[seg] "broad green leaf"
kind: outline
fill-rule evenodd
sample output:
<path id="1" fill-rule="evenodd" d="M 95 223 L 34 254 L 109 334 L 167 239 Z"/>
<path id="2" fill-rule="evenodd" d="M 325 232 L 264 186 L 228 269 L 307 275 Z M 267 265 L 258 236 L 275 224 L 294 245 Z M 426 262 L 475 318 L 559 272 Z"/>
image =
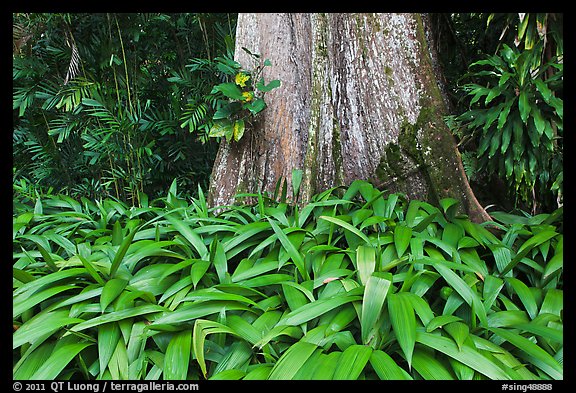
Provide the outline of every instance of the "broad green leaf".
<path id="1" fill-rule="evenodd" d="M 431 332 L 438 328 L 450 323 L 463 320 L 461 318 L 453 315 L 439 315 L 441 316 L 434 317 L 426 326 L 426 332 Z"/>
<path id="2" fill-rule="evenodd" d="M 286 250 L 302 276 L 306 280 L 310 279 L 308 272 L 305 267 L 304 260 L 299 250 L 297 249 L 284 232 L 274 221 L 267 217 L 267 219 L 273 230 L 276 234 L 285 250 Z"/>
<path id="3" fill-rule="evenodd" d="M 204 352 L 205 340 L 206 336 L 210 334 L 221 333 L 225 333 L 236 334 L 233 330 L 226 326 L 220 323 L 208 320 L 196 319 L 193 329 L 192 336 L 192 347 L 198 363 L 204 376 L 207 377 L 207 369 Z"/>
<path id="4" fill-rule="evenodd" d="M 278 322 L 278 325 L 293 325 L 291 326 L 299 325 L 324 314 L 333 309 L 353 301 L 361 300 L 362 298 L 358 296 L 353 296 L 346 294 L 341 294 L 329 298 L 321 299 L 308 303 L 289 313 Z"/>
<path id="5" fill-rule="evenodd" d="M 102 313 L 104 313 L 108 305 L 112 303 L 120 294 L 124 289 L 128 283 L 127 280 L 116 278 L 110 280 L 104 285 L 100 299 L 100 304 Z"/>
<path id="6" fill-rule="evenodd" d="M 69 285 L 64 285 L 52 287 L 46 289 L 38 292 L 28 297 L 22 295 L 13 300 L 13 318 L 17 318 L 24 312 L 30 309 L 44 301 L 52 298 L 63 292 L 67 291 L 71 289 L 77 288 L 77 286 L 68 284 Z"/>
<path id="7" fill-rule="evenodd" d="M 48 360 L 29 378 L 32 380 L 55 380 L 60 374 L 77 355 L 83 350 L 93 344 L 89 343 L 67 342 L 64 344 L 56 347 Z"/>
<path id="8" fill-rule="evenodd" d="M 482 296 L 484 299 L 484 306 L 486 310 L 490 310 L 502 288 L 504 285 L 504 280 L 498 277 L 491 275 L 487 275 L 484 279 L 484 286 L 482 289 Z"/>
<path id="9" fill-rule="evenodd" d="M 544 271 L 542 275 L 542 279 L 545 283 L 557 273 L 563 269 L 563 252 L 557 252 L 548 262 L 545 267 Z"/>
<path id="10" fill-rule="evenodd" d="M 216 270 L 218 278 L 220 283 L 224 283 L 228 270 L 227 259 L 223 245 L 218 241 L 217 237 L 215 237 L 210 246 L 210 259 Z"/>
<path id="11" fill-rule="evenodd" d="M 245 128 L 244 120 L 240 119 L 234 122 L 233 129 L 233 137 L 236 142 L 237 142 L 241 139 L 244 134 Z"/>
<path id="12" fill-rule="evenodd" d="M 543 349 L 526 338 L 514 332 L 500 328 L 488 328 L 493 332 L 507 341 L 519 349 L 523 353 L 525 354 L 525 360 L 533 364 L 554 379 L 563 379 L 563 367 L 554 358 Z"/>
<path id="13" fill-rule="evenodd" d="M 256 365 L 258 366 L 253 368 L 248 372 L 247 372 L 243 379 L 244 380 L 267 380 L 273 367 L 274 366 L 266 364 L 262 364 L 260 365 Z"/>
<path id="14" fill-rule="evenodd" d="M 212 93 L 220 92 L 225 95 L 225 96 L 234 100 L 242 100 L 243 98 L 241 91 L 235 83 L 231 82 L 225 82 L 227 83 L 222 83 L 213 87 Z"/>
<path id="15" fill-rule="evenodd" d="M 462 347 L 469 335 L 469 328 L 466 324 L 459 321 L 455 321 L 447 324 L 443 327 L 446 332 L 453 338 L 457 345 L 460 351 Z"/>
<path id="16" fill-rule="evenodd" d="M 531 108 L 530 104 L 530 100 L 526 91 L 522 90 L 519 95 L 518 107 L 519 107 L 520 114 L 522 121 L 526 124 L 528 116 L 529 116 Z"/>
<path id="17" fill-rule="evenodd" d="M 416 320 L 412 304 L 409 299 L 407 299 L 403 293 L 398 293 L 388 295 L 388 310 L 393 331 L 410 367 L 412 363 L 412 357 L 414 349 L 416 333 Z"/>
<path id="18" fill-rule="evenodd" d="M 212 380 L 236 380 L 245 379 L 246 374 L 244 371 L 236 369 L 227 369 L 214 374 L 214 375 L 207 379 Z"/>
<path id="19" fill-rule="evenodd" d="M 412 228 L 404 225 L 397 225 L 394 230 L 394 242 L 398 256 L 398 257 L 402 257 L 402 256 L 408 247 L 412 236 Z"/>
<path id="20" fill-rule="evenodd" d="M 418 372 L 424 380 L 454 380 L 455 378 L 451 373 L 449 368 L 439 361 L 431 354 L 425 351 L 419 350 L 414 353 L 412 361 L 413 368 Z"/>
<path id="21" fill-rule="evenodd" d="M 457 360 L 493 380 L 505 380 L 513 378 L 498 364 L 491 361 L 476 350 L 464 344 L 460 350 L 453 340 L 430 333 L 418 331 L 416 334 L 416 341 L 423 345 L 431 348 Z"/>
<path id="22" fill-rule="evenodd" d="M 369 360 L 373 351 L 371 347 L 364 345 L 352 345 L 346 348 L 340 357 L 338 364 L 334 372 L 333 377 L 334 380 L 356 380 L 361 374 Z"/>
<path id="23" fill-rule="evenodd" d="M 69 317 L 69 310 L 59 310 L 51 312 L 40 312 L 20 326 L 12 336 L 13 349 L 17 348 L 26 343 L 39 344 L 52 334 L 67 325 L 84 322 L 82 319 Z"/>
<path id="24" fill-rule="evenodd" d="M 113 226 L 112 233 L 112 245 L 115 246 L 120 246 L 123 240 L 123 235 L 122 228 L 120 222 L 121 221 L 116 221 Z"/>
<path id="25" fill-rule="evenodd" d="M 317 219 L 322 219 L 333 223 L 347 230 L 360 238 L 368 244 L 372 244 L 371 243 L 367 236 L 356 228 L 348 223 L 340 219 L 334 217 L 326 216 L 321 216 Z"/>
<path id="26" fill-rule="evenodd" d="M 455 273 L 444 265 L 442 262 L 438 261 L 432 265 L 442 276 L 446 281 L 466 302 L 475 312 L 483 326 L 487 325 L 486 311 L 482 302 L 478 294 L 471 289 L 466 282 Z"/>
<path id="27" fill-rule="evenodd" d="M 381 350 L 374 350 L 371 354 L 369 361 L 372 367 L 378 376 L 382 380 L 412 380 L 413 378 L 403 369 L 386 353 Z"/>
<path id="28" fill-rule="evenodd" d="M 208 250 L 201 237 L 188 225 L 181 220 L 176 217 L 172 215 L 167 215 L 166 217 L 168 220 L 177 231 L 184 236 L 197 251 L 201 259 L 207 260 L 209 254 Z"/>
<path id="29" fill-rule="evenodd" d="M 360 245 L 356 250 L 356 261 L 358 273 L 359 278 L 362 285 L 366 285 L 369 278 L 374 271 L 376 266 L 376 260 L 375 249 L 368 245 Z"/>
<path id="30" fill-rule="evenodd" d="M 374 344 L 372 341 L 373 336 L 371 335 L 381 314 L 385 299 L 392 284 L 392 274 L 386 273 L 374 273 L 368 277 L 365 287 L 362 304 L 361 321 L 361 330 L 362 342 L 367 345 Z"/>
<path id="31" fill-rule="evenodd" d="M 44 364 L 47 362 L 54 348 L 54 343 L 47 342 L 34 349 L 30 354 L 24 355 L 15 367 L 14 365 L 13 378 L 15 380 L 29 380 L 32 375 Z"/>
<path id="32" fill-rule="evenodd" d="M 503 270 L 501 270 L 500 275 L 503 276 L 515 266 L 527 255 L 529 251 L 547 241 L 558 235 L 558 233 L 552 230 L 545 230 L 536 234 L 524 242 L 519 248 L 516 254 Z"/>
<path id="33" fill-rule="evenodd" d="M 119 267 L 125 255 L 129 248 L 132 244 L 133 239 L 135 235 L 142 226 L 138 226 L 131 231 L 124 239 L 116 252 L 111 264 L 110 269 L 110 277 L 114 278 Z"/>
<path id="34" fill-rule="evenodd" d="M 169 343 L 164 358 L 164 379 L 169 380 L 183 380 L 187 379 L 189 362 L 191 357 L 191 348 L 192 338 L 190 330 L 185 330 L 174 334 Z"/>
<path id="35" fill-rule="evenodd" d="M 105 323 L 118 321 L 129 318 L 165 311 L 165 308 L 154 304 L 148 304 L 139 306 L 129 309 L 107 313 L 98 317 L 93 318 L 73 326 L 70 330 L 74 332 L 78 332 L 89 328 L 101 325 Z"/>
<path id="36" fill-rule="evenodd" d="M 286 351 L 278 360 L 272 369 L 268 379 L 271 380 L 291 380 L 299 370 L 318 348 L 317 346 L 306 342 L 299 341 L 289 347 Z"/>
<path id="37" fill-rule="evenodd" d="M 505 327 L 512 326 L 516 324 L 528 322 L 528 317 L 525 311 L 518 310 L 506 310 L 502 311 L 498 311 L 488 314 L 488 327 Z"/>
<path id="38" fill-rule="evenodd" d="M 98 359 L 100 367 L 100 376 L 102 376 L 106 370 L 119 341 L 121 333 L 118 323 L 108 323 L 98 326 Z"/>
<path id="39" fill-rule="evenodd" d="M 194 288 L 196 288 L 197 285 L 208 270 L 210 266 L 210 262 L 209 261 L 201 260 L 195 260 L 191 268 L 191 277 Z"/>
<path id="40" fill-rule="evenodd" d="M 558 289 L 548 289 L 540 308 L 539 314 L 549 313 L 560 317 L 564 306 L 563 297 L 563 291 Z"/>
<path id="41" fill-rule="evenodd" d="M 231 301 L 226 302 L 218 301 L 207 301 L 196 304 L 181 306 L 175 310 L 164 314 L 155 319 L 153 323 L 149 325 L 149 329 L 154 329 L 158 326 L 189 322 L 195 319 L 200 318 L 220 312 L 225 304 L 226 310 L 245 310 L 250 309 L 244 305 Z M 159 310 L 166 310 L 157 306 Z M 149 312 L 154 312 L 152 308 Z"/>
<path id="42" fill-rule="evenodd" d="M 278 80 L 274 80 L 270 81 L 266 86 L 263 81 L 263 79 L 256 84 L 256 87 L 262 92 L 268 92 L 275 88 L 280 87 L 282 81 Z"/>
<path id="43" fill-rule="evenodd" d="M 129 378 L 129 368 L 127 352 L 125 343 L 123 337 L 120 337 L 116 346 L 113 354 L 108 366 L 112 379 L 119 380 L 125 380 Z"/>
<path id="44" fill-rule="evenodd" d="M 538 312 L 538 306 L 534 297 L 530 289 L 525 283 L 515 278 L 511 277 L 506 277 L 505 280 L 511 285 L 521 301 L 529 315 L 531 319 L 535 318 Z"/>

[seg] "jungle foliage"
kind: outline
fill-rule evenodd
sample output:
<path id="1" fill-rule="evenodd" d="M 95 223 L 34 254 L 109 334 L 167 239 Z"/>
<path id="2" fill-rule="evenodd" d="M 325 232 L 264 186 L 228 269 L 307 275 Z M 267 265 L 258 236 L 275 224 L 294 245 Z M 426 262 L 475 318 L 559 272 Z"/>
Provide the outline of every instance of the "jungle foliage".
<path id="1" fill-rule="evenodd" d="M 485 188 L 497 195 L 497 188 L 505 188 L 505 198 L 510 202 L 492 201 L 502 206 L 530 210 L 534 213 L 551 210 L 563 204 L 563 14 L 546 13 L 504 14 L 494 14 L 442 14 L 436 16 L 437 39 L 440 46 L 439 50 L 445 66 L 447 82 L 456 114 L 447 118 L 448 124 L 459 139 L 464 166 L 469 177 L 478 190 Z"/>
<path id="2" fill-rule="evenodd" d="M 235 23 L 235 14 L 140 14 L 15 14 L 13 20 L 13 99 L 14 117 L 13 150 L 14 182 L 27 182 L 31 193 L 52 190 L 77 197 L 84 196 L 90 198 L 111 196 L 128 202 L 137 202 L 141 193 L 160 196 L 175 177 L 184 189 L 196 190 L 198 184 L 206 188 L 217 146 L 206 137 L 211 125 L 206 113 L 215 110 L 218 102 L 210 93 L 214 85 L 225 80 L 226 76 L 218 69 L 218 59 L 233 58 Z"/>
<path id="3" fill-rule="evenodd" d="M 239 195 L 239 204 L 210 209 L 202 192 L 190 202 L 180 196 L 174 181 L 166 197 L 153 200 L 142 199 L 138 208 L 112 199 L 77 201 L 67 196 L 38 198 L 32 208 L 26 200 L 17 201 L 13 225 L 14 319 L 14 379 L 272 379 L 455 379 L 530 380 L 563 379 L 563 241 L 562 210 L 534 216 L 493 213 L 496 221 L 479 225 L 456 213 L 457 201 L 445 198 L 438 207 L 397 194 L 387 195 L 366 182 L 357 180 L 348 189 L 328 189 L 302 207 L 286 202 L 286 185 L 279 184 L 277 195 Z M 241 203 L 244 197 L 256 198 L 256 204 Z M 301 173 L 293 176 L 296 193 Z"/>
<path id="4" fill-rule="evenodd" d="M 274 194 L 239 194 L 235 205 L 208 207 L 205 196 L 218 139 L 243 137 L 235 122 L 264 109 L 257 95 L 278 86 L 279 80 L 265 83 L 233 60 L 235 14 L 13 14 L 13 379 L 248 380 L 252 379 L 563 380 L 563 101 L 562 16 L 558 14 L 433 14 L 454 115 L 445 119 L 459 140 L 464 163 L 475 191 L 485 189 L 493 193 L 495 179 L 511 186 L 506 197 L 514 211 L 496 201 L 489 213 L 494 220 L 478 224 L 457 213 L 459 201 L 444 198 L 437 206 L 381 190 L 362 180 L 315 194 L 308 203 L 299 199 L 302 171 L 278 182 Z M 218 136 L 219 123 L 232 125 Z"/>

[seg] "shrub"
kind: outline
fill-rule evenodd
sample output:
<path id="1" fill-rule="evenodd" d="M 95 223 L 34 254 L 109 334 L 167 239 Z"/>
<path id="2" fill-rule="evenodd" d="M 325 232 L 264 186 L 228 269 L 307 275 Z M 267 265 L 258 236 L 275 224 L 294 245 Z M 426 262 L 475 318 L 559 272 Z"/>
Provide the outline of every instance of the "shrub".
<path id="1" fill-rule="evenodd" d="M 179 197 L 174 182 L 166 198 L 149 201 L 144 196 L 138 208 L 110 199 L 97 201 L 75 200 L 66 196 L 49 196 L 29 204 L 17 204 L 13 222 L 13 325 L 14 379 L 23 379 L 305 379 L 563 379 L 563 260 L 562 210 L 536 216 L 493 213 L 495 221 L 480 225 L 454 213 L 458 201 L 444 198 L 438 207 L 397 194 L 386 195 L 365 181 L 357 181 L 345 189 L 332 188 L 313 197 L 309 204 L 301 206 L 286 202 L 285 183 L 275 195 L 240 195 L 238 205 L 209 209 L 201 191 L 189 202 Z M 254 204 L 242 202 L 244 198 L 254 198 Z"/>

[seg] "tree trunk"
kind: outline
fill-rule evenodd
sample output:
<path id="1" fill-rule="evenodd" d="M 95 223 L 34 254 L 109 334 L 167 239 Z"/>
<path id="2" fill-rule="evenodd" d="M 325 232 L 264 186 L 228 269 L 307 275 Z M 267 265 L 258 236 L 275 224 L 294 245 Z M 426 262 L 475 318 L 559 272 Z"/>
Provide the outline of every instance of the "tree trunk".
<path id="1" fill-rule="evenodd" d="M 283 84 L 265 95 L 267 106 L 239 142 L 222 142 L 213 169 L 209 195 L 212 206 L 232 203 L 234 195 L 239 192 L 273 191 L 279 178 L 291 178 L 292 169 L 302 169 L 304 173 L 300 196 L 304 201 L 314 194 L 334 186 L 348 185 L 355 179 L 369 180 L 377 187 L 394 192 L 403 192 L 409 197 L 437 203 L 440 198 L 451 197 L 461 200 L 463 209 L 475 222 L 490 218 L 477 202 L 468 184 L 454 139 L 443 122 L 446 106 L 436 76 L 433 47 L 429 45 L 425 17 L 418 14 L 239 14 L 237 25 L 235 59 L 247 69 L 251 66 L 251 58 L 240 48 L 245 47 L 271 61 L 272 67 L 265 67 L 264 80 L 280 79 Z"/>

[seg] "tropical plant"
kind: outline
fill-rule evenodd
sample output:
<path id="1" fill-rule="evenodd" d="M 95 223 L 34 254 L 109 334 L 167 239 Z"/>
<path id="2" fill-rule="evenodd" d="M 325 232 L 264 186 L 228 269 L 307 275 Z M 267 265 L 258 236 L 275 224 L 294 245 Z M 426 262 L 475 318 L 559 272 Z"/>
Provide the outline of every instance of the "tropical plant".
<path id="1" fill-rule="evenodd" d="M 314 196 L 307 205 L 287 203 L 286 180 L 279 182 L 275 194 L 239 195 L 238 205 L 208 208 L 201 189 L 190 202 L 182 198 L 174 181 L 165 198 L 150 200 L 142 193 L 138 207 L 111 199 L 91 201 L 56 195 L 21 201 L 19 192 L 15 193 L 13 227 L 14 379 L 283 379 L 563 379 L 563 210 L 535 216 L 492 212 L 495 221 L 480 225 L 456 214 L 457 200 L 445 199 L 437 206 L 381 191 L 364 181 L 356 181 L 347 188 L 333 188 Z M 293 173 L 293 200 L 297 200 L 302 172 Z M 253 198 L 254 205 L 241 202 Z"/>
<path id="2" fill-rule="evenodd" d="M 43 187 L 50 187 L 73 196 L 93 198 L 110 196 L 137 204 L 139 192 L 160 196 L 176 176 L 182 188 L 193 193 L 199 184 L 206 188 L 217 146 L 213 143 L 205 143 L 179 127 L 182 110 L 188 99 L 177 86 L 169 81 L 170 76 L 184 68 L 190 58 L 217 55 L 230 50 L 234 30 L 234 17 L 228 14 L 81 14 L 14 14 L 13 93 L 14 125 L 13 141 L 15 180 L 24 177 Z M 205 74 L 188 80 L 201 89 L 190 92 L 196 97 L 204 97 L 218 80 L 218 76 Z"/>
<path id="3" fill-rule="evenodd" d="M 469 81 L 460 88 L 467 94 L 469 109 L 460 115 L 449 117 L 452 130 L 462 139 L 461 147 L 475 153 L 476 157 L 466 156 L 465 168 L 476 168 L 474 174 L 481 173 L 487 177 L 495 175 L 510 185 L 509 194 L 518 206 L 529 206 L 534 214 L 538 211 L 550 211 L 562 204 L 563 186 L 563 78 L 562 34 L 547 24 L 548 14 L 521 14 L 515 43 L 518 47 L 500 42 L 498 53 L 474 62 L 469 66 L 469 72 L 461 79 Z M 508 22 L 502 32 L 501 40 L 510 26 L 510 17 L 517 14 L 509 14 Z"/>

